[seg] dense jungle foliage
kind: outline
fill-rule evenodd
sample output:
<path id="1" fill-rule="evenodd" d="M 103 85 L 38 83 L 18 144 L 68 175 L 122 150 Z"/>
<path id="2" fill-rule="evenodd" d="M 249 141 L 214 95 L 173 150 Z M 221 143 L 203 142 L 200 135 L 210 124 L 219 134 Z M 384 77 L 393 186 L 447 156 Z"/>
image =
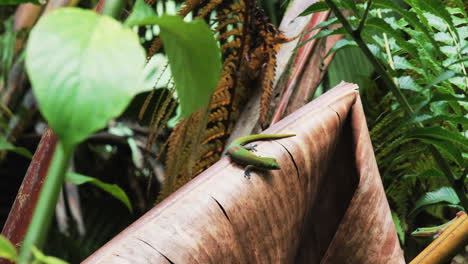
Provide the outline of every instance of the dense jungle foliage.
<path id="1" fill-rule="evenodd" d="M 277 27 L 292 0 L 230 1 L 164 0 L 124 1 L 122 9 L 115 17 L 136 32 L 146 55 L 139 51 L 134 53 L 135 57 L 147 58 L 141 93 L 136 95 L 122 114 L 116 112 L 109 115 L 110 122 L 97 120 L 94 130 L 100 130 L 88 138 L 80 135 L 69 139 L 76 147 L 69 166 L 74 169 L 69 174 L 57 208 L 57 217 L 50 230 L 44 252 L 74 263 L 85 258 L 168 195 L 218 160 L 245 100 L 249 97 L 246 88 L 254 82 L 262 83 L 261 122 L 266 124 L 268 108 L 271 97 L 277 53 L 280 45 L 289 41 Z M 408 261 L 430 243 L 430 238 L 414 238 L 409 234 L 418 227 L 439 225 L 452 219 L 457 211 L 468 208 L 467 141 L 468 35 L 467 3 L 460 0 L 334 0 L 315 3 L 305 10 L 302 16 L 331 9 L 331 16 L 316 27 L 322 29 L 313 39 L 340 34 L 345 36 L 328 52 L 333 58 L 314 98 L 332 88 L 342 80 L 358 84 L 379 169 L 399 239 Z M 24 68 L 43 68 L 28 62 L 24 43 L 35 38 L 30 28 L 15 28 L 15 13 L 20 3 L 33 1 L 9 0 L 7 5 L 0 6 L 0 142 L 0 223 L 4 223 L 35 149 L 51 117 L 40 113 L 35 98 L 47 98 L 50 94 L 33 95 L 30 82 Z M 163 37 L 183 28 L 183 23 L 202 18 L 206 23 L 193 23 L 187 39 L 174 50 Z M 187 66 L 192 77 L 207 76 L 202 82 L 189 81 L 168 65 L 168 60 Z M 92 10 L 100 3 L 96 0 L 69 1 L 69 5 Z M 209 62 L 206 68 L 176 58 L 188 50 L 185 55 Z M 92 93 L 89 97 L 114 97 L 113 91 L 102 94 Z M 47 263 L 55 261 L 35 252 L 35 257 Z M 131 68 L 139 63 L 122 59 L 121 63 Z M 182 89 L 191 85 L 201 88 L 195 92 Z M 219 45 L 211 45 L 206 36 L 217 39 Z M 185 22 L 175 16 L 163 18 L 163 14 L 185 16 Z M 135 73 L 127 78 L 139 80 L 141 73 Z M 201 54 L 191 46 L 205 46 Z M 84 13 L 78 15 L 96 19 L 92 14 Z M 109 104 L 128 104 L 109 99 Z M 219 55 L 213 55 L 209 51 L 219 49 Z M 92 114 L 82 113 L 84 120 Z M 193 100 L 203 105 L 190 105 Z M 115 52 L 108 55 L 119 57 Z M 60 51 L 60 42 L 55 47 Z"/>

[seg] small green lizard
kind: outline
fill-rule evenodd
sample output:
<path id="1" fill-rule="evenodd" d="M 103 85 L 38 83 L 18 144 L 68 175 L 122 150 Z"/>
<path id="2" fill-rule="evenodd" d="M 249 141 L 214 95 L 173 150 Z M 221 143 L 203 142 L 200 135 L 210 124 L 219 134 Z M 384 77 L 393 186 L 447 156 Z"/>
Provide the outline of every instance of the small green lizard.
<path id="1" fill-rule="evenodd" d="M 279 170 L 280 168 L 279 164 L 274 158 L 262 157 L 252 154 L 249 150 L 255 151 L 256 145 L 251 145 L 245 146 L 243 145 L 253 141 L 259 140 L 263 140 L 278 139 L 282 138 L 295 136 L 295 134 L 255 134 L 257 135 L 252 135 L 238 138 L 231 143 L 227 149 L 227 153 L 235 162 L 246 166 L 244 176 L 249 179 L 250 177 L 249 169 L 274 170 Z"/>
<path id="2" fill-rule="evenodd" d="M 424 227 L 418 228 L 413 232 L 410 234 L 413 236 L 422 237 L 431 236 L 435 238 L 439 236 L 443 231 L 447 229 L 447 227 L 451 225 L 456 219 L 462 216 L 466 212 L 461 211 L 456 214 L 456 217 L 449 221 L 441 225 L 432 227 Z"/>

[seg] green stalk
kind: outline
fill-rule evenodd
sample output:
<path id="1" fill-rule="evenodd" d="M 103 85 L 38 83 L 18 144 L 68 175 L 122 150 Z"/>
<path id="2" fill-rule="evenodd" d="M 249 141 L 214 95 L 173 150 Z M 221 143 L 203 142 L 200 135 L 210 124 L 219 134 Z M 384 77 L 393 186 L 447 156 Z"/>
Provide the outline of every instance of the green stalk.
<path id="1" fill-rule="evenodd" d="M 105 0 L 104 6 L 102 12 L 103 15 L 107 15 L 112 17 L 118 20 L 120 15 L 123 8 L 123 0 Z"/>
<path id="2" fill-rule="evenodd" d="M 21 248 L 18 260 L 18 264 L 26 264 L 31 263 L 31 248 L 33 245 L 40 248 L 44 242 L 52 219 L 60 191 L 64 182 L 66 173 L 73 148 L 74 147 L 64 147 L 60 141 L 57 144 L 48 172 L 45 182 L 43 186 L 33 215 Z"/>
<path id="3" fill-rule="evenodd" d="M 373 66 L 375 70 L 380 76 L 385 84 L 390 90 L 396 98 L 399 103 L 410 117 L 411 118 L 415 117 L 414 111 L 409 104 L 406 98 L 402 92 L 395 84 L 392 80 L 391 77 L 377 59 L 368 48 L 361 36 L 361 29 L 354 31 L 347 20 L 332 0 L 325 0 L 345 29 L 351 36 L 368 59 Z M 464 189 L 463 181 L 457 181 L 450 168 L 447 162 L 443 157 L 437 148 L 432 145 L 429 145 L 430 151 L 437 163 L 449 182 L 456 192 L 461 204 L 465 210 L 468 210 L 468 199 Z M 419 127 L 424 127 L 422 123 L 419 122 L 415 124 Z M 372 0 L 368 0 L 368 9 L 372 3 Z M 366 21 L 361 21 L 360 25 L 364 25 Z"/>

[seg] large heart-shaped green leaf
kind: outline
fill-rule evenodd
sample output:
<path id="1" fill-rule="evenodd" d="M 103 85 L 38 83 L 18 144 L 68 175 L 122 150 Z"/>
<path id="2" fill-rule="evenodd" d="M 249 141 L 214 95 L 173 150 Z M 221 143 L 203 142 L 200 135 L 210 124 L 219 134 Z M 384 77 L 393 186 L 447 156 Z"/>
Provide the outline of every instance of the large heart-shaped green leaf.
<path id="1" fill-rule="evenodd" d="M 143 71 L 145 60 L 145 54 L 143 49 L 140 45 L 136 34 L 110 17 L 98 15 L 94 12 L 75 8 L 64 8 L 52 12 L 42 18 L 32 30 L 26 52 L 26 67 L 33 86 L 34 92 L 40 105 L 41 112 L 54 131 L 65 145 L 75 145 L 106 125 L 109 120 L 116 117 L 126 108 L 133 96 L 142 90 Z"/>
<path id="2" fill-rule="evenodd" d="M 216 86 L 220 76 L 221 68 L 221 52 L 212 32 L 207 24 L 202 20 L 198 19 L 193 21 L 187 22 L 178 16 L 164 15 L 158 18 L 152 9 L 141 0 L 137 0 L 134 9 L 132 13 L 124 23 L 130 26 L 145 25 L 158 25 L 160 28 L 160 34 L 169 62 L 171 71 L 173 75 L 180 104 L 181 110 L 181 118 L 186 117 L 198 109 L 207 105 L 210 97 Z"/>

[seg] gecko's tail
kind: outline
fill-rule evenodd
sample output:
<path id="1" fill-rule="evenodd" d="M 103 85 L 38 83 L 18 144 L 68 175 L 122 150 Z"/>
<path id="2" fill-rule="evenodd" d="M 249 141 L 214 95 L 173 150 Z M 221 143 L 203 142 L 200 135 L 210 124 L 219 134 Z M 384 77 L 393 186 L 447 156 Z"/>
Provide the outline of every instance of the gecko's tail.
<path id="1" fill-rule="evenodd" d="M 266 140 L 277 139 L 295 136 L 297 134 L 255 134 L 257 135 L 252 135 L 239 138 L 232 142 L 238 144 L 243 145 L 250 142 L 260 140 Z"/>

